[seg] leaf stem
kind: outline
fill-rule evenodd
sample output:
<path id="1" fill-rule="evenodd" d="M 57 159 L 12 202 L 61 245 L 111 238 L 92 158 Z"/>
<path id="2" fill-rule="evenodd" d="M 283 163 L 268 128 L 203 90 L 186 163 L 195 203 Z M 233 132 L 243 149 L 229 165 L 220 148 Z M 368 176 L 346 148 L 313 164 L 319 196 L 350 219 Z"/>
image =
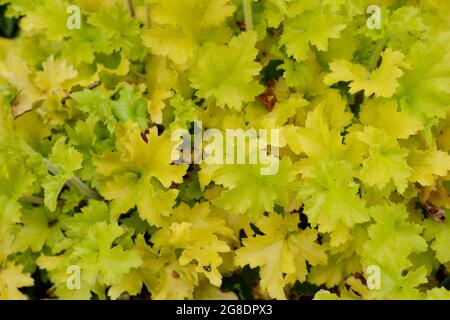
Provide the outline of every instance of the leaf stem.
<path id="1" fill-rule="evenodd" d="M 29 195 L 25 195 L 21 197 L 20 197 L 19 201 L 24 202 L 30 203 L 36 205 L 44 205 L 44 199 L 36 196 Z"/>
<path id="2" fill-rule="evenodd" d="M 97 81 L 93 83 L 87 87 L 89 90 L 93 90 L 102 84 L 101 83 L 100 81 L 99 81 Z"/>
<path id="3" fill-rule="evenodd" d="M 369 61 L 369 66 L 368 64 L 369 71 L 370 71 L 374 70 L 377 66 L 379 61 L 380 56 L 384 49 L 386 44 L 386 40 L 383 38 L 384 39 L 380 39 L 376 44 L 374 52 Z"/>
<path id="4" fill-rule="evenodd" d="M 244 15 L 246 30 L 249 31 L 253 31 L 253 22 L 251 0 L 242 0 L 243 2 L 243 7 Z"/>
<path id="5" fill-rule="evenodd" d="M 127 0 L 129 10 L 132 17 L 135 17 L 136 14 L 133 2 L 133 0 Z"/>
<path id="6" fill-rule="evenodd" d="M 97 192 L 88 187 L 81 179 L 76 176 L 72 176 L 74 177 L 68 181 L 68 184 L 73 186 L 77 188 L 85 195 L 90 199 L 97 200 L 103 200 L 103 197 Z"/>
<path id="7" fill-rule="evenodd" d="M 39 197 L 31 195 L 25 195 L 21 197 L 20 196 L 19 201 L 28 203 L 40 206 L 45 204 L 45 202 L 44 198 Z M 60 200 L 57 203 L 58 208 L 59 207 L 63 207 L 64 206 L 64 202 Z"/>
<path id="8" fill-rule="evenodd" d="M 150 17 L 149 11 L 150 12 L 149 6 L 148 2 L 145 2 L 145 27 L 146 29 L 150 28 L 151 24 Z"/>
<path id="9" fill-rule="evenodd" d="M 103 197 L 97 192 L 88 187 L 80 178 L 74 175 L 71 179 L 67 181 L 67 184 L 75 187 L 81 191 L 84 195 L 90 199 L 99 200 L 103 200 Z M 50 173 L 57 175 L 59 172 L 58 168 L 49 160 L 45 158 L 44 159 L 44 160 Z"/>

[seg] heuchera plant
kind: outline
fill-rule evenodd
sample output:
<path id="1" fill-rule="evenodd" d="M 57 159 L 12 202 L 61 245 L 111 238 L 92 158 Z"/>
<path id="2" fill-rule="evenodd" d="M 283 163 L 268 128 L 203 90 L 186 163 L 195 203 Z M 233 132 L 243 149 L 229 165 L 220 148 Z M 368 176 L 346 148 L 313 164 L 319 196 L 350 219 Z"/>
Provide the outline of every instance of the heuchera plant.
<path id="1" fill-rule="evenodd" d="M 449 299 L 450 245 L 450 155 L 450 1 L 444 0 L 89 0 L 0 0 L 5 17 L 19 21 L 15 38 L 0 38 L 0 299 L 114 299 L 131 297 L 145 299 Z M 193 122 L 201 122 L 204 129 L 280 129 L 279 166 L 276 174 L 262 176 L 258 164 L 173 163 L 172 153 L 177 144 L 170 136 L 177 129 L 192 130 Z"/>

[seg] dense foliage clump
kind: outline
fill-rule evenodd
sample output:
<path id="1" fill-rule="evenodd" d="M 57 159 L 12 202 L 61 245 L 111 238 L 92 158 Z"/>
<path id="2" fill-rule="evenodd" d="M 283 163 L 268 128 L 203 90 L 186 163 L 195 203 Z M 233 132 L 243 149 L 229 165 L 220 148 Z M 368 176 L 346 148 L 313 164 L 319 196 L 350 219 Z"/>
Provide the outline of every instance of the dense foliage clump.
<path id="1" fill-rule="evenodd" d="M 160 299 L 449 299 L 450 243 L 450 181 L 450 2 L 443 0 L 95 0 L 0 0 L 0 265 L 0 299 L 116 299 L 121 298 Z M 274 175 L 259 175 L 259 164 L 174 163 L 172 153 L 177 144 L 170 136 L 177 129 L 193 130 L 193 122 L 201 122 L 204 129 L 280 129 L 279 169 Z M 375 5 L 380 15 L 367 14 L 367 7 Z M 379 27 L 371 20 L 379 18 Z"/>

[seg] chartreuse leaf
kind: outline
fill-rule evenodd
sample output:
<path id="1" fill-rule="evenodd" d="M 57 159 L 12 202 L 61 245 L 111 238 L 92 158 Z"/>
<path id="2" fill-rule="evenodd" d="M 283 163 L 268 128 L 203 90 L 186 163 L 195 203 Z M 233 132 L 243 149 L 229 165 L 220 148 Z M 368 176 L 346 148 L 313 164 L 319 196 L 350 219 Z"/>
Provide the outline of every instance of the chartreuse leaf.
<path id="1" fill-rule="evenodd" d="M 401 193 L 406 189 L 409 179 L 412 174 L 412 170 L 407 162 L 408 150 L 399 146 L 397 140 L 392 138 L 384 131 L 371 126 L 364 127 L 364 131 L 357 134 L 358 138 L 368 146 L 369 156 L 363 161 L 360 173 L 360 177 L 362 181 L 370 186 L 376 186 L 380 189 L 384 188 L 391 180 Z"/>
<path id="2" fill-rule="evenodd" d="M 422 266 L 413 271 L 410 271 L 405 274 L 392 272 L 385 269 L 381 269 L 380 276 L 381 274 L 380 289 L 374 290 L 369 290 L 369 299 L 406 300 L 418 300 L 423 298 L 419 286 L 427 282 L 427 272 L 426 267 Z"/>
<path id="3" fill-rule="evenodd" d="M 78 213 L 71 217 L 63 216 L 63 220 L 61 223 L 66 234 L 70 236 L 70 238 L 75 239 L 81 239 L 85 237 L 91 226 L 98 222 L 107 221 L 109 220 L 109 209 L 107 205 L 103 202 L 91 200 L 88 205 L 82 208 L 80 213 Z"/>
<path id="4" fill-rule="evenodd" d="M 340 81 L 350 82 L 350 93 L 354 94 L 360 91 L 364 91 L 364 95 L 368 97 L 374 94 L 379 97 L 384 97 L 388 98 L 393 96 L 399 86 L 398 80 L 404 73 L 401 68 L 406 68 L 407 66 L 404 62 L 405 55 L 398 51 L 394 51 L 390 49 L 386 49 L 382 54 L 382 62 L 379 68 L 373 71 L 369 71 L 362 65 L 352 63 L 346 60 L 339 60 L 335 61 L 330 64 L 331 73 L 326 76 L 324 80 L 325 84 L 330 85 Z"/>
<path id="5" fill-rule="evenodd" d="M 194 101 L 186 99 L 180 96 L 176 96 L 170 100 L 170 105 L 173 109 L 174 117 L 173 125 L 176 126 L 178 125 L 184 128 L 189 127 L 191 123 L 198 119 L 198 115 L 201 110 L 195 105 Z"/>
<path id="6" fill-rule="evenodd" d="M 44 246 L 45 245 L 52 249 L 56 254 L 67 246 L 67 242 L 61 229 L 61 225 L 56 214 L 50 212 L 44 208 L 39 208 L 32 210 L 22 210 L 22 221 L 23 225 L 17 234 L 14 244 L 15 248 L 18 252 L 25 252 L 29 247 L 32 251 L 37 252 L 41 251 Z"/>
<path id="7" fill-rule="evenodd" d="M 321 162 L 324 159 L 345 159 L 347 155 L 347 151 L 342 139 L 341 132 L 346 124 L 348 124 L 348 113 L 346 113 L 344 108 L 338 107 L 333 112 L 333 106 L 325 106 L 321 103 L 312 111 L 307 114 L 304 127 L 294 127 L 289 130 L 287 140 L 288 145 L 292 148 L 295 153 L 303 152 L 309 157 L 301 160 L 303 173 L 308 174 L 316 164 Z"/>
<path id="8" fill-rule="evenodd" d="M 317 231 L 312 229 L 298 230 L 297 225 L 299 221 L 297 214 L 287 214 L 284 216 L 273 213 L 267 217 L 262 219 L 257 224 L 258 228 L 265 234 L 249 238 L 243 239 L 243 247 L 237 250 L 235 262 L 238 266 L 243 266 L 248 265 L 253 268 L 260 267 L 261 285 L 262 289 L 267 292 L 272 298 L 281 299 L 286 299 L 284 289 L 285 285 L 297 281 L 304 282 L 307 272 L 307 263 L 314 265 L 326 263 L 327 258 L 321 246 L 316 242 L 317 238 Z"/>
<path id="9" fill-rule="evenodd" d="M 257 53 L 255 46 L 256 42 L 256 34 L 253 32 L 245 32 L 236 37 L 232 38 L 227 46 L 222 46 L 211 43 L 206 44 L 202 49 L 190 73 L 190 79 L 194 88 L 198 90 L 199 96 L 203 98 L 215 98 L 218 105 L 222 107 L 227 106 L 231 109 L 237 110 L 241 110 L 243 103 L 251 101 L 259 94 L 263 91 L 261 86 L 254 80 L 254 76 L 258 75 L 261 68 L 255 60 Z"/>
<path id="10" fill-rule="evenodd" d="M 408 158 L 408 162 L 413 170 L 412 176 L 409 178 L 413 182 L 418 182 L 424 186 L 429 186 L 433 185 L 437 176 L 446 177 L 450 168 L 450 155 L 446 152 L 441 151 L 437 150 L 430 149 L 426 150 L 413 150 L 410 154 Z"/>
<path id="11" fill-rule="evenodd" d="M 349 232 L 355 225 L 369 221 L 370 217 L 369 212 L 364 202 L 358 195 L 358 185 L 354 182 L 351 165 L 345 162 L 338 162 L 324 161 L 314 170 L 311 176 L 304 180 L 299 190 L 298 195 L 305 203 L 304 212 L 313 226 L 318 226 L 318 230 L 322 233 L 331 233 L 331 246 L 335 247 L 347 241 L 350 236 Z"/>
<path id="12" fill-rule="evenodd" d="M 82 112 L 97 116 L 107 127 L 110 132 L 114 132 L 114 130 L 117 124 L 117 120 L 114 115 L 112 109 L 112 101 L 109 100 L 109 97 L 105 97 L 102 92 L 85 89 L 85 90 L 73 93 L 71 96 L 76 102 L 76 108 L 80 109 Z"/>
<path id="13" fill-rule="evenodd" d="M 139 24 L 137 20 L 132 18 L 129 13 L 125 3 L 121 2 L 114 2 L 116 4 L 107 9 L 100 10 L 92 15 L 88 19 L 88 23 L 96 27 L 99 31 L 107 35 L 108 39 L 108 48 L 112 51 L 117 50 L 121 50 L 131 59 L 136 59 L 141 56 L 144 48 L 141 43 L 139 35 L 140 35 Z"/>
<path id="14" fill-rule="evenodd" d="M 364 9 L 364 5 L 363 0 L 324 0 L 323 3 L 326 6 L 328 6 L 328 9 L 333 12 L 340 12 L 342 9 L 347 14 L 352 17 L 359 14 L 363 13 Z"/>
<path id="15" fill-rule="evenodd" d="M 150 101 L 148 111 L 153 122 L 159 124 L 163 123 L 163 111 L 166 106 L 166 100 L 174 95 L 173 88 L 179 88 L 180 77 L 184 80 L 174 69 L 168 58 L 162 58 L 160 59 L 150 59 L 146 65 L 146 69 L 148 72 L 146 81 L 148 86 L 147 90 L 148 92 L 147 96 Z"/>
<path id="16" fill-rule="evenodd" d="M 307 154 L 307 158 L 300 159 L 299 166 L 303 175 L 306 176 L 311 175 L 312 170 L 324 160 L 329 159 L 340 160 L 344 160 L 354 165 L 359 165 L 362 160 L 365 150 L 363 145 L 356 137 L 356 131 L 352 131 L 352 127 L 346 132 L 351 122 L 352 115 L 347 109 L 345 100 L 334 90 L 329 90 L 319 101 L 317 106 L 311 111 L 307 113 L 304 126 L 297 126 L 287 125 L 281 130 L 286 140 L 287 144 L 295 154 Z"/>
<path id="17" fill-rule="evenodd" d="M 273 175 L 261 175 L 261 171 L 262 165 L 243 164 L 239 165 L 233 164 L 220 166 L 212 175 L 212 179 L 216 184 L 220 184 L 226 188 L 217 199 L 213 201 L 214 204 L 230 212 L 241 214 L 247 213 L 252 216 L 257 216 L 261 214 L 265 211 L 272 211 L 275 205 L 287 206 L 290 198 L 298 186 L 298 182 L 295 181 L 298 171 L 292 163 L 290 159 L 285 158 L 280 161 L 278 171 Z M 208 170 L 206 165 L 201 172 Z"/>
<path id="18" fill-rule="evenodd" d="M 113 49 L 111 48 L 108 36 L 107 34 L 88 24 L 83 24 L 82 29 L 78 30 L 71 30 L 70 39 L 65 44 L 64 55 L 69 62 L 77 66 L 85 63 L 90 64 L 94 62 L 96 52 L 111 53 Z"/>
<path id="19" fill-rule="evenodd" d="M 55 211 L 57 203 L 57 199 L 65 183 L 73 177 L 75 171 L 81 168 L 83 157 L 75 148 L 65 145 L 66 138 L 62 137 L 53 146 L 49 159 L 56 167 L 59 172 L 55 175 L 49 175 L 43 185 L 45 196 L 45 206 L 51 211 Z"/>
<path id="20" fill-rule="evenodd" d="M 449 300 L 450 298 L 450 291 L 444 288 L 445 287 L 442 287 L 438 288 L 434 288 L 426 292 L 426 299 L 429 300 Z"/>
<path id="21" fill-rule="evenodd" d="M 405 61 L 414 68 L 408 69 L 400 82 L 400 86 L 397 97 L 403 110 L 420 119 L 427 129 L 436 123 L 436 119 L 445 118 L 445 110 L 448 106 L 448 101 L 450 94 L 446 85 L 450 78 L 449 65 L 450 67 L 449 44 L 449 33 L 443 33 L 432 37 L 425 43 L 421 41 L 415 43 Z"/>
<path id="22" fill-rule="evenodd" d="M 368 265 L 372 264 L 379 265 L 390 271 L 396 276 L 400 275 L 402 271 L 411 266 L 412 264 L 408 257 L 413 253 L 417 253 L 424 252 L 427 248 L 427 244 L 425 240 L 421 235 L 423 227 L 414 223 L 408 222 L 408 213 L 404 205 L 400 204 L 385 204 L 371 208 L 371 214 L 375 221 L 368 229 L 369 239 L 364 245 L 364 253 L 363 260 Z"/>
<path id="23" fill-rule="evenodd" d="M 423 224 L 425 229 L 424 236 L 431 244 L 431 248 L 436 252 L 436 257 L 442 264 L 446 263 L 450 261 L 450 253 L 449 249 L 450 245 L 450 227 L 448 223 L 440 223 L 427 219 Z M 448 220 L 450 218 L 448 212 L 445 216 Z"/>
<path id="24" fill-rule="evenodd" d="M 361 123 L 368 126 L 370 125 L 383 130 L 389 134 L 393 139 L 406 139 L 410 136 L 416 134 L 419 130 L 423 129 L 422 123 L 417 119 L 409 115 L 405 112 L 398 110 L 397 103 L 394 101 L 384 101 L 377 99 L 371 99 L 373 100 L 368 100 L 361 106 L 360 117 Z"/>
<path id="25" fill-rule="evenodd" d="M 181 266 L 172 255 L 172 259 L 167 261 L 166 265 L 161 271 L 158 285 L 155 288 L 152 292 L 155 300 L 176 300 L 193 299 L 194 290 L 198 285 L 198 276 L 194 266 L 190 264 L 186 266 Z"/>
<path id="26" fill-rule="evenodd" d="M 16 223 L 20 222 L 21 216 L 21 205 L 17 202 L 22 196 L 32 193 L 36 190 L 41 182 L 41 178 L 46 174 L 42 159 L 36 154 L 32 152 L 20 138 L 12 136 L 4 136 L 8 138 L 0 143 L 0 217 L 1 225 L 0 230 L 9 227 L 12 223 Z"/>
<path id="27" fill-rule="evenodd" d="M 142 131 L 148 128 L 147 111 L 147 104 L 145 100 L 138 95 L 136 93 L 133 87 L 129 84 L 125 84 L 125 86 L 121 89 L 119 93 L 120 97 L 117 101 L 112 101 L 112 111 L 118 120 L 126 122 L 137 122 Z"/>
<path id="28" fill-rule="evenodd" d="M 127 273 L 133 268 L 139 267 L 142 263 L 140 256 L 134 251 L 128 249 L 117 243 L 120 236 L 124 235 L 125 230 L 116 223 L 109 223 L 105 221 L 92 223 L 87 230 L 83 230 L 84 235 L 75 240 L 73 246 L 62 255 L 54 256 L 49 256 L 41 255 L 37 262 L 40 267 L 49 271 L 49 275 L 55 285 L 56 295 L 62 299 L 89 299 L 91 296 L 91 291 L 102 297 L 105 296 L 105 287 L 118 284 Z M 67 279 L 68 275 L 67 271 L 69 266 L 74 266 L 80 268 L 80 288 L 76 290 L 70 289 L 67 284 Z M 85 212 L 83 214 L 91 215 L 91 213 Z"/>
<path id="29" fill-rule="evenodd" d="M 99 190 L 105 198 L 112 201 L 112 215 L 115 219 L 137 205 L 141 218 L 153 225 L 162 225 L 162 217 L 170 214 L 179 190 L 170 188 L 173 182 L 178 183 L 182 182 L 182 178 L 186 172 L 187 164 L 172 165 L 172 150 L 177 146 L 177 142 L 172 141 L 168 133 L 158 136 L 156 127 L 151 129 L 147 136 L 148 143 L 144 142 L 137 125 L 127 124 L 117 128 L 116 133 L 117 151 L 106 153 L 102 156 L 93 160 L 98 171 L 103 177 L 103 182 Z"/>
<path id="30" fill-rule="evenodd" d="M 108 291 L 108 295 L 113 299 L 117 299 L 122 293 L 126 292 L 131 295 L 138 294 L 141 290 L 144 283 L 149 290 L 151 290 L 158 285 L 158 276 L 164 266 L 163 262 L 157 259 L 157 255 L 152 248 L 147 245 L 142 235 L 139 235 L 136 240 L 133 250 L 141 259 L 143 263 L 139 267 L 130 269 L 130 271 L 124 275 L 121 281 L 113 285 Z"/>
<path id="31" fill-rule="evenodd" d="M 23 272 L 23 267 L 20 265 L 16 265 L 12 262 L 8 261 L 4 267 L 0 268 L 0 300 L 26 300 L 27 296 L 18 290 L 21 288 L 32 286 L 34 283 L 34 281 L 29 274 Z"/>
<path id="32" fill-rule="evenodd" d="M 34 105 L 45 99 L 57 97 L 59 99 L 63 98 L 72 85 L 70 81 L 74 79 L 77 75 L 77 71 L 63 60 L 56 60 L 53 55 L 49 56 L 42 64 L 42 71 L 33 72 L 23 60 L 10 54 L 7 59 L 6 63 L 0 63 L 0 76 L 6 79 L 17 91 L 15 98 L 12 104 L 13 112 L 15 116 L 19 116 L 32 109 Z"/>
<path id="33" fill-rule="evenodd" d="M 141 258 L 134 252 L 130 250 L 125 250 L 119 245 L 114 245 L 114 241 L 123 234 L 124 230 L 116 224 L 102 221 L 95 224 L 91 227 L 84 239 L 74 246 L 74 250 L 72 256 L 77 260 L 79 265 L 83 271 L 83 275 L 87 282 L 93 284 L 99 276 L 105 284 L 114 284 L 120 282 L 123 276 L 132 268 L 138 267 L 142 262 Z"/>
<path id="34" fill-rule="evenodd" d="M 34 1 L 30 1 L 32 8 L 23 7 L 27 9 L 25 17 L 21 22 L 21 27 L 28 32 L 38 33 L 43 32 L 49 40 L 60 40 L 69 34 L 69 30 L 66 25 L 67 17 L 66 11 L 67 11 L 68 2 L 64 0 L 44 0 L 38 4 L 33 4 Z M 50 20 L 49 17 L 53 17 Z"/>
<path id="35" fill-rule="evenodd" d="M 319 286 L 324 285 L 329 288 L 336 286 L 343 282 L 343 279 L 362 270 L 361 261 L 361 255 L 363 251 L 363 245 L 367 240 L 368 236 L 364 225 L 358 225 L 353 228 L 350 236 L 348 236 L 349 239 L 338 246 L 334 246 L 333 242 L 333 238 L 327 235 L 321 240 L 325 248 L 328 248 L 327 252 L 328 260 L 327 264 L 323 265 L 312 266 L 307 278 L 309 282 Z"/>
<path id="36" fill-rule="evenodd" d="M 139 267 L 130 269 L 128 273 L 124 275 L 122 279 L 119 283 L 112 285 L 107 294 L 113 299 L 118 298 L 121 294 L 126 292 L 132 295 L 140 292 L 144 284 L 150 292 L 153 300 L 174 300 L 193 299 L 194 290 L 198 287 L 199 283 L 198 276 L 194 266 L 190 264 L 183 266 L 179 264 L 173 252 L 167 255 L 159 255 L 153 248 L 148 245 L 142 235 L 137 236 L 133 250 L 142 260 L 142 264 Z"/>
<path id="37" fill-rule="evenodd" d="M 218 238 L 223 237 L 230 239 L 234 239 L 233 231 L 225 225 L 225 221 L 223 219 L 211 216 L 209 202 L 198 204 L 191 210 L 188 205 L 183 203 L 175 209 L 173 214 L 170 218 L 171 224 L 157 231 L 153 237 L 156 248 L 162 251 L 167 250 L 182 249 L 179 261 L 182 266 L 186 265 L 195 260 L 197 264 L 196 271 L 205 275 L 214 286 L 220 287 L 221 283 L 221 275 L 217 268 L 222 264 L 223 260 L 220 254 L 231 250 L 229 244 L 225 241 Z"/>
<path id="38" fill-rule="evenodd" d="M 446 276 L 450 269 L 449 193 L 450 145 L 450 6 L 447 0 L 404 1 L 382 0 L 188 0 L 0 0 L 0 34 L 12 34 L 2 29 L 1 21 L 18 21 L 15 39 L 0 38 L 0 299 L 234 299 L 238 290 L 242 299 L 304 299 L 317 292 L 315 299 L 449 299 Z M 171 134 L 179 128 L 199 139 L 194 121 L 201 121 L 204 132 L 227 135 L 227 129 L 242 129 L 250 150 L 229 162 L 207 148 L 202 164 L 178 164 L 180 143 L 172 140 Z M 279 129 L 279 142 L 273 137 L 256 151 L 254 132 Z M 368 5 L 379 5 L 382 15 L 380 29 L 372 29 Z M 71 4 L 80 7 L 81 30 L 67 23 L 79 17 L 67 10 Z M 369 267 L 379 267 L 380 289 L 372 288 Z M 72 289 L 68 282 L 79 267 L 80 289 Z M 269 159 L 252 160 L 257 151 L 268 151 Z M 185 151 L 199 151 L 193 142 Z"/>
<path id="39" fill-rule="evenodd" d="M 287 54 L 294 57 L 298 61 L 306 60 L 310 48 L 310 44 L 315 46 L 319 51 L 328 51 L 328 39 L 335 39 L 340 37 L 340 32 L 345 29 L 346 25 L 342 17 L 335 15 L 327 15 L 322 13 L 317 10 L 310 10 L 292 19 L 287 20 L 283 34 L 280 40 L 280 44 L 286 47 Z M 317 29 L 317 25 L 321 25 L 321 27 Z"/>
<path id="40" fill-rule="evenodd" d="M 102 294 L 102 287 L 96 283 L 95 284 L 89 283 L 87 281 L 83 276 L 83 270 L 79 269 L 80 273 L 80 285 L 79 289 L 74 290 L 69 287 L 67 283 L 68 277 L 69 276 L 68 271 L 70 266 L 81 267 L 76 264 L 76 260 L 69 254 L 67 254 L 52 256 L 41 254 L 36 262 L 40 269 L 47 271 L 49 278 L 53 284 L 52 289 L 54 290 L 54 294 L 58 299 L 67 300 L 86 300 L 90 299 L 92 295 L 92 291 L 100 295 Z"/>
<path id="41" fill-rule="evenodd" d="M 358 283 L 353 279 L 347 286 L 353 285 L 351 288 L 353 292 L 349 292 L 347 288 L 343 286 L 340 296 L 323 289 L 316 294 L 314 298 L 316 300 L 338 300 L 361 299 L 361 296 L 365 299 L 396 300 L 418 300 L 428 296 L 431 298 L 444 299 L 447 293 L 445 289 L 441 289 L 435 288 L 436 291 L 429 290 L 426 295 L 421 293 L 419 286 L 427 282 L 426 273 L 427 275 L 426 268 L 422 266 L 416 270 L 410 271 L 405 275 L 395 274 L 391 274 L 382 269 L 381 272 L 381 281 L 380 289 L 367 290 L 367 288 Z M 358 291 L 359 295 L 353 294 Z"/>
<path id="42" fill-rule="evenodd" d="M 194 296 L 196 300 L 209 300 L 207 301 L 214 300 L 239 300 L 237 294 L 232 291 L 226 292 L 221 291 L 220 289 L 216 287 L 211 285 L 207 282 L 202 282 L 198 288 L 197 287 L 194 293 Z"/>
<path id="43" fill-rule="evenodd" d="M 0 76 L 8 81 L 17 91 L 16 97 L 13 102 L 13 112 L 16 117 L 33 108 L 34 104 L 44 99 L 44 95 L 36 86 L 32 79 L 33 72 L 21 58 L 10 53 L 4 62 L 0 62 Z"/>
<path id="44" fill-rule="evenodd" d="M 36 73 L 36 76 L 35 80 L 37 85 L 42 91 L 48 95 L 56 95 L 61 97 L 65 95 L 64 90 L 67 90 L 69 87 L 64 85 L 70 80 L 76 77 L 78 73 L 72 66 L 67 65 L 65 61 L 55 61 L 54 56 L 51 56 L 42 64 L 43 70 Z"/>
<path id="45" fill-rule="evenodd" d="M 152 16 L 154 23 L 149 29 L 144 32 L 142 36 L 144 44 L 151 49 L 153 53 L 163 56 L 166 56 L 176 63 L 181 65 L 185 64 L 194 56 L 200 45 L 209 42 L 216 42 L 220 44 L 227 40 L 231 35 L 229 28 L 224 25 L 225 19 L 233 14 L 235 7 L 229 0 L 197 0 L 181 2 L 176 0 L 151 0 L 152 10 Z"/>

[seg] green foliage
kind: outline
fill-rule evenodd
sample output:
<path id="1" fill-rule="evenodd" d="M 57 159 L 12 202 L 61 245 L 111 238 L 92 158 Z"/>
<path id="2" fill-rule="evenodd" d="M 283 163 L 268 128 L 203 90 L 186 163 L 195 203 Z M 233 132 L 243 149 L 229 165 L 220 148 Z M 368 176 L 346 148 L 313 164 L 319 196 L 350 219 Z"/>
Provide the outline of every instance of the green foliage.
<path id="1" fill-rule="evenodd" d="M 0 299 L 238 299 L 450 299 L 450 292 L 443 286 L 450 271 L 450 89 L 450 3 L 445 0 L 404 1 L 376 0 L 382 12 L 381 29 L 368 30 L 366 10 L 373 0 L 264 0 L 244 1 L 251 10 L 244 12 L 242 0 L 135 0 L 131 1 L 113 0 L 0 0 Z M 273 175 L 261 175 L 262 164 L 177 164 L 171 152 L 180 145 L 170 138 L 176 129 L 184 129 L 192 134 L 192 122 L 202 121 L 204 129 L 280 129 L 279 168 Z M 80 29 L 67 28 L 67 6 L 76 4 L 81 10 Z M 80 269 L 79 289 L 69 286 L 73 266 Z M 372 266 L 380 270 L 380 287 L 371 288 Z M 46 292 L 23 288 L 51 288 Z"/>

